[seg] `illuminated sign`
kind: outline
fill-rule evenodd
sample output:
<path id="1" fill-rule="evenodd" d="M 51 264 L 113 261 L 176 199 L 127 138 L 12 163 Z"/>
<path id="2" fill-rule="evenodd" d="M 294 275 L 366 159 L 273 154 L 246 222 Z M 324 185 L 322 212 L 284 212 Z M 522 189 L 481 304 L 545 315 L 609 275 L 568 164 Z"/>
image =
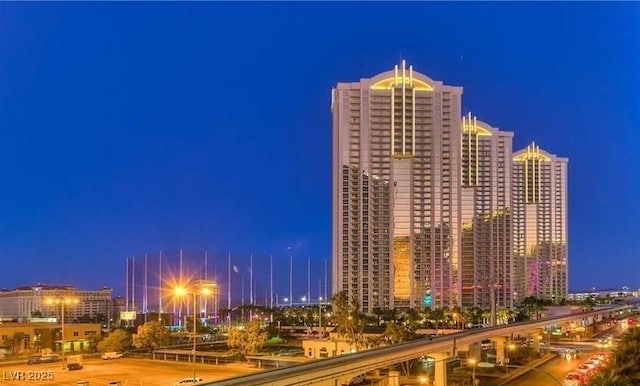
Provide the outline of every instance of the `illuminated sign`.
<path id="1" fill-rule="evenodd" d="M 120 313 L 121 320 L 135 320 L 136 318 L 136 311 L 124 311 Z"/>
<path id="2" fill-rule="evenodd" d="M 430 291 L 428 291 L 423 298 L 423 305 L 426 306 L 430 307 L 433 303 L 433 299 Z"/>

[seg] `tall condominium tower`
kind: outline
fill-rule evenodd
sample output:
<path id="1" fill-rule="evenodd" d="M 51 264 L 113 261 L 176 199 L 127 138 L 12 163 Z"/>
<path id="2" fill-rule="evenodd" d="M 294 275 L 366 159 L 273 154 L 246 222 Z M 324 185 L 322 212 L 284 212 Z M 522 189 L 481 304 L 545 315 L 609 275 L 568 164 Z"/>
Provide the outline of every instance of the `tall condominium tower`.
<path id="1" fill-rule="evenodd" d="M 513 265 L 511 241 L 512 233 L 511 206 L 511 154 L 513 133 L 501 131 L 483 122 L 479 121 L 469 113 L 462 121 L 461 146 L 461 208 L 462 222 L 461 237 L 462 241 L 461 254 L 462 267 L 461 272 L 462 294 L 461 305 L 487 308 L 494 307 L 511 307 L 513 303 Z"/>
<path id="2" fill-rule="evenodd" d="M 533 143 L 524 149 L 513 154 L 513 242 L 516 267 L 516 292 L 519 299 L 528 296 L 534 296 L 559 301 L 566 298 L 568 292 L 567 267 L 568 263 L 567 230 L 567 171 L 568 159 L 557 157 L 542 150 Z"/>
<path id="3" fill-rule="evenodd" d="M 416 72 L 403 62 L 392 70 L 358 82 L 339 83 L 332 93 L 333 136 L 333 291 L 347 291 L 349 297 L 357 299 L 363 311 L 370 313 L 375 309 L 459 305 L 461 300 L 460 265 L 460 206 L 461 87 L 449 86 Z"/>

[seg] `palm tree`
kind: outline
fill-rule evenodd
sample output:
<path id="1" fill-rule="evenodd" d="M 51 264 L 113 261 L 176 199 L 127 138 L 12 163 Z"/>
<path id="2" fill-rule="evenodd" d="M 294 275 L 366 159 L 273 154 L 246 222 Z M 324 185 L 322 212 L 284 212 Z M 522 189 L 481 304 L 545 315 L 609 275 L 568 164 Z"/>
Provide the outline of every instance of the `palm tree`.
<path id="1" fill-rule="evenodd" d="M 621 337 L 621 341 L 614 351 L 609 365 L 597 376 L 592 379 L 589 383 L 590 386 L 606 386 L 610 385 L 621 386 L 625 386 L 640 385 L 640 372 L 636 366 L 640 361 L 640 331 L 635 329 L 626 333 Z"/>
<path id="2" fill-rule="evenodd" d="M 433 320 L 435 324 L 436 335 L 437 335 L 439 326 L 444 322 L 446 318 L 445 315 L 445 310 L 441 308 L 436 308 L 431 311 L 430 316 L 431 320 Z"/>
<path id="3" fill-rule="evenodd" d="M 629 382 L 624 378 L 618 375 L 611 371 L 600 371 L 593 377 L 589 381 L 588 385 L 591 386 L 633 386 L 633 384 Z"/>

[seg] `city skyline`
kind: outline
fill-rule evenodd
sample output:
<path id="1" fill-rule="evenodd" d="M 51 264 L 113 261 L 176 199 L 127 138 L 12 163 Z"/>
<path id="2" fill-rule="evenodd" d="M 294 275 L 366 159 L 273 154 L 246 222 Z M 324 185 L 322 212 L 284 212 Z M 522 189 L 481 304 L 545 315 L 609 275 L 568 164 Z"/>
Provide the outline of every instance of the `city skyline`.
<path id="1" fill-rule="evenodd" d="M 640 183 L 634 177 L 638 165 L 640 78 L 639 4 L 529 4 L 407 3 L 403 4 L 263 3 L 146 4 L 4 3 L 0 5 L 0 254 L 0 287 L 12 288 L 39 282 L 88 288 L 113 287 L 115 296 L 124 296 L 124 265 L 127 257 L 181 249 L 207 251 L 223 260 L 229 251 L 235 256 L 273 256 L 286 261 L 290 254 L 319 266 L 331 257 L 331 88 L 340 81 L 373 76 L 405 59 L 431 77 L 464 87 L 461 117 L 471 112 L 493 126 L 515 132 L 513 151 L 535 142 L 544 149 L 572 160 L 568 166 L 570 290 L 640 285 L 640 232 L 634 225 L 640 209 L 636 204 Z M 277 281 L 287 283 L 288 267 L 279 267 Z M 388 19 L 395 11 L 407 15 L 407 20 Z"/>

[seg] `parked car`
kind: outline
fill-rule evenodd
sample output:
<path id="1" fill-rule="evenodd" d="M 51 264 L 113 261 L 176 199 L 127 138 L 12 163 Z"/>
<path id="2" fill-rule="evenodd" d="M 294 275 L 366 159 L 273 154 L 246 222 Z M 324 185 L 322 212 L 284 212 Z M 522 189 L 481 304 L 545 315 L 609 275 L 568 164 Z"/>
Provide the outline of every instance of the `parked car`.
<path id="1" fill-rule="evenodd" d="M 123 354 L 118 352 L 106 352 L 101 355 L 101 358 L 104 360 L 114 359 L 118 359 L 123 357 Z"/>
<path id="2" fill-rule="evenodd" d="M 584 382 L 584 378 L 582 375 L 575 372 L 572 372 L 568 373 L 564 380 L 563 385 L 566 386 L 583 386 Z"/>
<path id="3" fill-rule="evenodd" d="M 175 383 L 174 386 L 183 386 L 200 385 L 204 382 L 202 378 L 185 378 Z"/>
<path id="4" fill-rule="evenodd" d="M 362 384 L 365 380 L 365 374 L 361 374 L 351 378 L 348 382 L 344 383 L 342 383 L 342 386 L 353 386 Z"/>
<path id="5" fill-rule="evenodd" d="M 27 361 L 27 364 L 31 364 L 48 363 L 59 361 L 61 359 L 59 355 L 55 354 L 51 354 L 49 355 L 34 355 L 30 357 Z"/>

